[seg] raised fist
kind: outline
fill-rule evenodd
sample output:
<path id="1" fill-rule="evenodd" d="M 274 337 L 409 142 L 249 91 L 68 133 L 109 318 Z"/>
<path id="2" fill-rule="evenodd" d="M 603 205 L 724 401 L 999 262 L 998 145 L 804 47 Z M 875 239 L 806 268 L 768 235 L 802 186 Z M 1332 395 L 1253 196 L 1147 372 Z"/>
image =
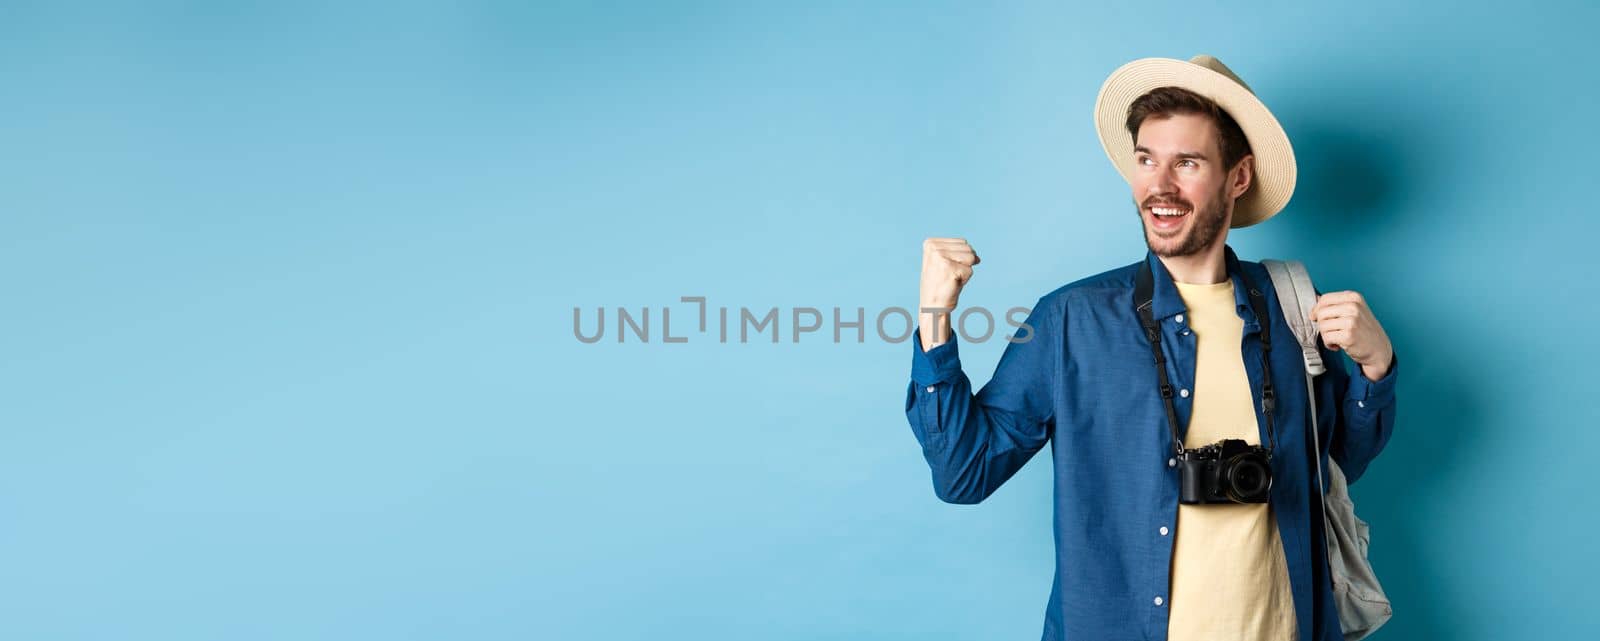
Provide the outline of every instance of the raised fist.
<path id="1" fill-rule="evenodd" d="M 929 238 L 924 241 L 921 277 L 919 318 L 921 318 L 923 349 L 927 350 L 946 341 L 949 333 L 949 312 L 941 314 L 925 313 L 920 309 L 935 308 L 954 309 L 962 289 L 973 276 L 973 269 L 981 260 L 969 244 L 962 238 Z"/>

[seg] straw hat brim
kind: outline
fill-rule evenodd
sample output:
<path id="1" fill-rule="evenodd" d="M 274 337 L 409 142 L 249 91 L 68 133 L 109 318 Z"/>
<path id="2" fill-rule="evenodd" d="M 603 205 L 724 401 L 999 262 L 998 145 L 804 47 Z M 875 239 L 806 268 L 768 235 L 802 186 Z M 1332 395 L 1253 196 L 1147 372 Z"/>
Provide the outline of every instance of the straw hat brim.
<path id="1" fill-rule="evenodd" d="M 1128 109 L 1134 100 L 1153 89 L 1166 86 L 1175 86 L 1187 89 L 1213 100 L 1237 122 L 1248 140 L 1254 159 L 1253 185 L 1236 201 L 1232 228 L 1254 225 L 1283 210 L 1293 194 L 1297 173 L 1294 152 L 1287 136 L 1277 119 L 1242 81 L 1206 66 L 1183 60 L 1162 58 L 1145 58 L 1122 65 L 1107 78 L 1098 95 L 1094 116 L 1100 140 L 1106 153 L 1117 170 L 1130 184 L 1134 163 L 1134 142 L 1126 127 Z"/>

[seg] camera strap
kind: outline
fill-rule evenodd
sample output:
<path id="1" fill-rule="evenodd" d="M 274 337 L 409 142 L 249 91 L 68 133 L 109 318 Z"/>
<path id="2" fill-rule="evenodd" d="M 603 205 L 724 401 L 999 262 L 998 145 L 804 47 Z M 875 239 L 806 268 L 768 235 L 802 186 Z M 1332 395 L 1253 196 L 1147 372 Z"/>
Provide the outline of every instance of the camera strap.
<path id="1" fill-rule="evenodd" d="M 1151 308 L 1153 301 L 1153 274 L 1147 259 L 1140 264 L 1135 285 L 1135 298 L 1136 310 L 1146 338 L 1151 348 L 1175 453 L 1182 454 L 1185 448 L 1179 435 L 1177 414 L 1173 400 L 1173 391 L 1165 366 L 1166 361 L 1161 344 L 1161 332 L 1154 320 Z M 1261 344 L 1261 363 L 1263 375 L 1261 402 L 1267 425 L 1268 451 L 1269 455 L 1275 450 L 1274 421 L 1275 396 L 1270 365 L 1271 342 L 1269 329 L 1271 325 L 1264 296 L 1241 270 L 1239 276 L 1248 291 L 1248 300 L 1260 327 L 1259 336 Z"/>

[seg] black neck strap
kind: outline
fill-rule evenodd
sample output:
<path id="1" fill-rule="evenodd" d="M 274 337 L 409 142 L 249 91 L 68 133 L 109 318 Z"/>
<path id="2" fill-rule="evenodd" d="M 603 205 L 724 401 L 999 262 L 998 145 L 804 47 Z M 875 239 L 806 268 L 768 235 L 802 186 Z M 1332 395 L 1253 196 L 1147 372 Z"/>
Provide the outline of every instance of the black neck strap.
<path id="1" fill-rule="evenodd" d="M 1172 388 L 1165 367 L 1166 360 L 1161 345 L 1161 332 L 1154 320 L 1151 308 L 1153 301 L 1153 275 L 1147 259 L 1140 266 L 1135 283 L 1135 306 L 1146 338 L 1151 347 L 1169 427 L 1175 452 L 1182 454 L 1184 449 L 1179 433 L 1177 413 L 1174 405 Z M 1260 326 L 1261 362 L 1264 379 L 1262 385 L 1262 408 L 1267 424 L 1268 452 L 1275 450 L 1273 415 L 1275 400 L 1270 363 L 1270 322 L 1264 296 L 1241 270 L 1239 275 L 1248 291 L 1248 300 Z"/>

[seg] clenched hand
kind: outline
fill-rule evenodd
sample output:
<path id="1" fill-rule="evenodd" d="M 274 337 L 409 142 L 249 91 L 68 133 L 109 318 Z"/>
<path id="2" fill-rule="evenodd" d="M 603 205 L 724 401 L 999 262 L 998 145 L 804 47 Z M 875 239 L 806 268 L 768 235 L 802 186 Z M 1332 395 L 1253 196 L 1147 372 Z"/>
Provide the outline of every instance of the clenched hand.
<path id="1" fill-rule="evenodd" d="M 948 340 L 950 329 L 950 314 L 955 308 L 961 291 L 973 276 L 973 269 L 981 260 L 969 244 L 962 238 L 929 238 L 924 241 L 921 277 L 919 315 L 922 329 L 921 340 L 924 352 Z M 940 308 L 947 311 L 938 314 L 920 311 L 929 308 Z"/>
<path id="2" fill-rule="evenodd" d="M 1361 295 L 1353 290 L 1327 293 L 1320 296 L 1310 313 L 1311 319 L 1316 323 L 1323 342 L 1331 350 L 1342 350 L 1362 368 L 1363 375 L 1374 382 L 1387 374 L 1393 360 L 1393 350 L 1389 338 Z"/>

